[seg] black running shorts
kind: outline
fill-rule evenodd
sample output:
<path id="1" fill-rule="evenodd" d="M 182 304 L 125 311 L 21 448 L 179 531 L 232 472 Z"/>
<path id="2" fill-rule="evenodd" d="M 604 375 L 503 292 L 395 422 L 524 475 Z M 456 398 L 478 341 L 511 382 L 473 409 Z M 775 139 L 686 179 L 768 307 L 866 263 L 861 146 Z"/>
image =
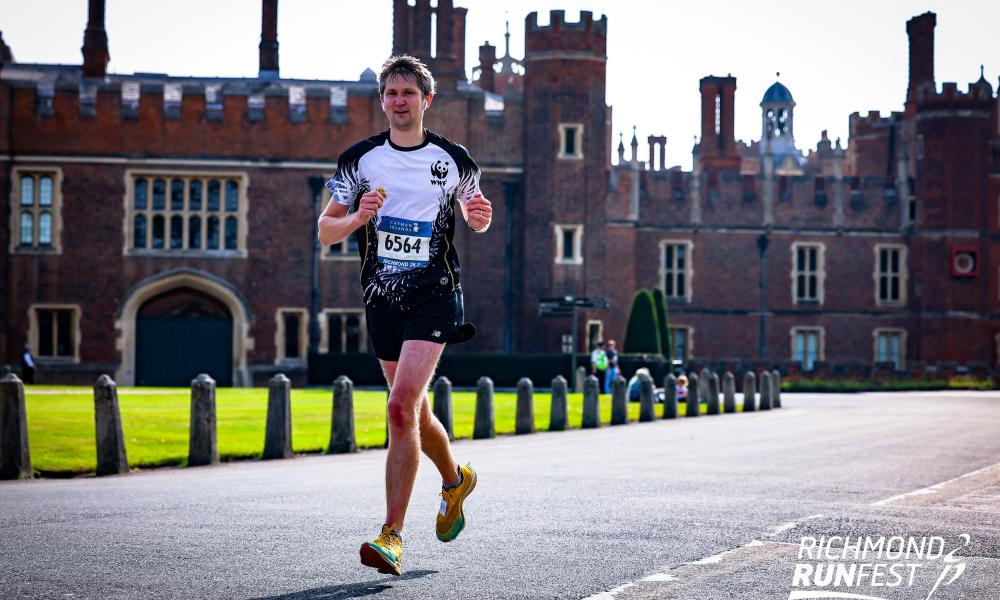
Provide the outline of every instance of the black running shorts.
<path id="1" fill-rule="evenodd" d="M 464 321 L 464 309 L 461 290 L 457 290 L 454 294 L 429 298 L 411 308 L 401 309 L 394 308 L 366 307 L 366 324 L 370 343 L 378 359 L 398 362 L 403 342 L 409 340 L 421 340 L 444 344 L 449 343 L 453 344 L 467 341 L 475 335 L 475 326 Z"/>

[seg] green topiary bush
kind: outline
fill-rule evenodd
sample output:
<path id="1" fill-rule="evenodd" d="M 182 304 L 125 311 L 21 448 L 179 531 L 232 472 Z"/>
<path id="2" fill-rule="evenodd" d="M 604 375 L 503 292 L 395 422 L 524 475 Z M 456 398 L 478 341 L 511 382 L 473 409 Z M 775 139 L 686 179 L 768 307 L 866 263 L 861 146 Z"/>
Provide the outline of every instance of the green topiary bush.
<path id="1" fill-rule="evenodd" d="M 640 289 L 634 296 L 622 348 L 623 353 L 630 354 L 661 354 L 660 337 L 653 297 L 648 290 Z"/>

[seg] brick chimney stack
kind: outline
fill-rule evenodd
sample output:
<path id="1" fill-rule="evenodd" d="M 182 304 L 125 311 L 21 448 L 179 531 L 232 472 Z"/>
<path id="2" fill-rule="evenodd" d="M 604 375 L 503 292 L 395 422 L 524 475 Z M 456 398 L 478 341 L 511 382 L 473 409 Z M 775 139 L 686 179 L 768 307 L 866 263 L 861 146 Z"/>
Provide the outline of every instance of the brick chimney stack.
<path id="1" fill-rule="evenodd" d="M 496 74 L 494 68 L 497 60 L 496 55 L 496 48 L 487 42 L 479 47 L 479 68 L 480 72 L 479 85 L 480 89 L 490 92 L 496 92 Z"/>
<path id="2" fill-rule="evenodd" d="M 935 88 L 934 65 L 934 31 L 936 24 L 936 15 L 930 11 L 910 19 L 907 23 L 906 28 L 909 40 L 909 80 L 906 99 L 907 110 L 911 112 L 917 90 L 925 86 L 929 87 L 932 93 Z"/>
<path id="3" fill-rule="evenodd" d="M 81 49 L 83 54 L 83 73 L 85 77 L 105 77 L 109 60 L 108 42 L 104 24 L 105 18 L 105 0 L 89 0 L 88 21 L 84 37 L 84 43 Z"/>
<path id="4" fill-rule="evenodd" d="M 278 0 L 262 0 L 262 30 L 259 48 L 259 78 L 277 79 L 279 75 L 279 64 L 278 53 L 279 47 L 277 37 L 277 10 Z"/>

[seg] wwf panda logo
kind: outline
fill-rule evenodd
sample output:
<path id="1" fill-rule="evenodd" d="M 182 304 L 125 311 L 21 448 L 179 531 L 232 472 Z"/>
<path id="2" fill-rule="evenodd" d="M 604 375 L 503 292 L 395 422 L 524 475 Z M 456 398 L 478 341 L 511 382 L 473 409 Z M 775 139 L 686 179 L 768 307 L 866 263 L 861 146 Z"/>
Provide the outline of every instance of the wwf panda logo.
<path id="1" fill-rule="evenodd" d="M 440 161 L 440 160 L 433 163 L 430 168 L 432 177 L 431 184 L 434 185 L 444 186 L 445 185 L 448 172 L 449 163 L 446 161 Z"/>

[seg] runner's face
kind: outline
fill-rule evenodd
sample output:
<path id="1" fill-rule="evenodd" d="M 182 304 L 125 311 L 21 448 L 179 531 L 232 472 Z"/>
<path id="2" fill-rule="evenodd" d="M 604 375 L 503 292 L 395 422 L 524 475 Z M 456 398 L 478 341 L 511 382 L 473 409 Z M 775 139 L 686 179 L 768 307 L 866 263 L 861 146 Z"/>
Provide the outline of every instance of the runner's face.
<path id="1" fill-rule="evenodd" d="M 403 131 L 407 131 L 422 127 L 422 117 L 424 112 L 429 104 L 429 96 L 425 99 L 417 82 L 409 77 L 394 76 L 387 80 L 382 99 L 383 109 L 387 115 L 391 128 Z"/>

